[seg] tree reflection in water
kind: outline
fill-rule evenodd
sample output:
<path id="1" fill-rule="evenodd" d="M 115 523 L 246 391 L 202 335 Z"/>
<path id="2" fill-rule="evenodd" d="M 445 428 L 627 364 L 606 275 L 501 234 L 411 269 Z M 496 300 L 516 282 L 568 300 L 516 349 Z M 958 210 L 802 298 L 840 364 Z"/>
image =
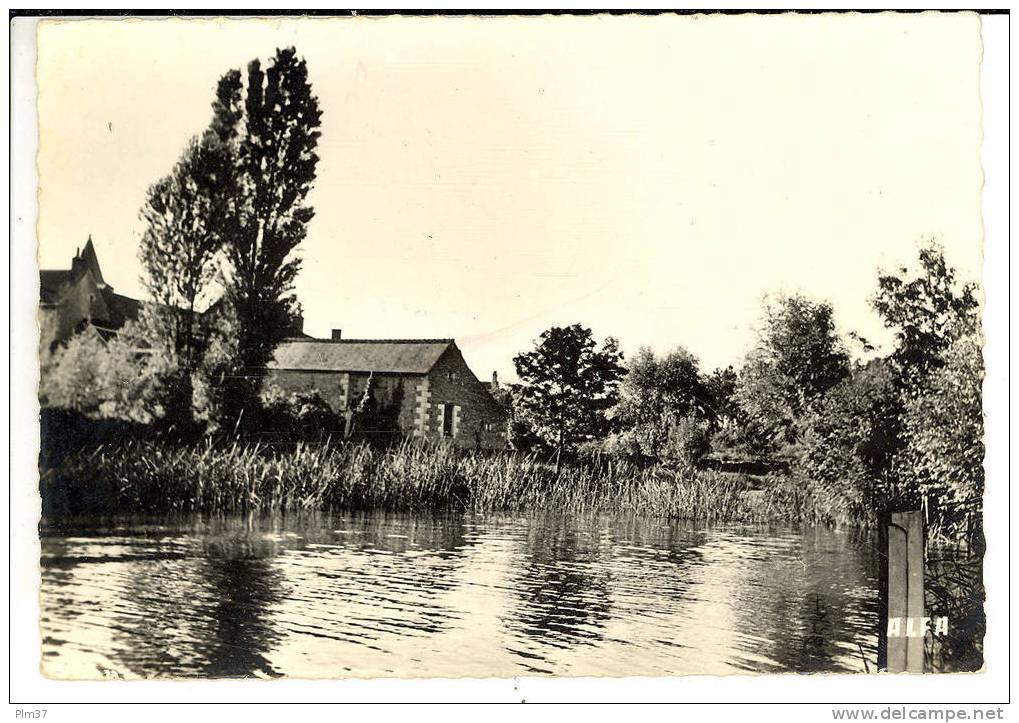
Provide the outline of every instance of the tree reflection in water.
<path id="1" fill-rule="evenodd" d="M 504 622 L 509 630 L 528 639 L 540 647 L 549 646 L 561 648 L 593 644 L 602 638 L 602 629 L 610 617 L 610 577 L 607 569 L 599 564 L 606 555 L 611 555 L 611 547 L 596 525 L 586 524 L 580 520 L 555 519 L 551 521 L 536 518 L 531 521 L 523 545 L 523 554 L 519 567 L 510 584 L 515 593 L 516 604 Z"/>
<path id="2" fill-rule="evenodd" d="M 286 595 L 282 578 L 271 562 L 279 551 L 279 544 L 248 519 L 226 524 L 212 524 L 199 536 L 188 537 L 183 558 L 162 564 L 133 565 L 129 580 L 109 623 L 120 640 L 118 659 L 136 674 L 146 677 L 206 676 L 220 677 L 276 676 L 262 654 L 272 646 L 277 634 L 267 622 L 268 611 Z"/>
<path id="3" fill-rule="evenodd" d="M 390 635 L 417 636 L 441 632 L 456 620 L 456 613 L 444 604 L 444 598 L 459 585 L 456 574 L 462 563 L 463 553 L 475 543 L 466 537 L 462 518 L 452 515 L 378 515 L 332 518 L 312 516 L 288 524 L 296 538 L 291 546 L 297 554 L 288 558 L 283 568 L 295 592 L 284 613 L 288 628 L 307 632 L 312 626 L 325 624 L 329 631 L 319 630 L 319 635 L 347 639 L 375 640 Z M 329 610 L 321 610 L 321 600 L 334 600 Z"/>
<path id="4" fill-rule="evenodd" d="M 795 670 L 801 672 L 863 672 L 876 670 L 877 616 L 877 572 L 872 540 L 861 534 L 834 535 L 821 527 L 788 534 L 784 539 L 789 548 L 782 555 L 761 546 L 745 567 L 745 574 L 738 579 L 736 612 L 742 628 L 754 631 L 757 654 L 751 659 L 743 658 L 736 663 L 745 670 L 759 672 Z"/>
<path id="5" fill-rule="evenodd" d="M 211 539 L 206 547 L 200 574 L 208 591 L 208 604 L 204 606 L 209 628 L 198 653 L 204 659 L 203 674 L 212 677 L 279 676 L 266 659 L 265 653 L 274 646 L 279 637 L 279 631 L 268 622 L 268 611 L 284 597 L 283 575 L 272 563 L 279 545 L 251 534 L 239 535 Z"/>

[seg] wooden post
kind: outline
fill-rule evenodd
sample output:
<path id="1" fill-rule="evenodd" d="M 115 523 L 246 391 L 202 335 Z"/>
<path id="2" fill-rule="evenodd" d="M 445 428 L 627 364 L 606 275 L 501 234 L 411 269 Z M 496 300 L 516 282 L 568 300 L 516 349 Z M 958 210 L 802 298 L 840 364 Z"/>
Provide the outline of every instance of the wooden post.
<path id="1" fill-rule="evenodd" d="M 883 514 L 879 526 L 879 551 L 880 569 L 879 596 L 880 622 L 878 652 L 878 669 L 882 671 L 924 673 L 924 640 L 929 622 L 925 616 L 924 585 L 924 535 L 923 516 L 921 510 Z"/>

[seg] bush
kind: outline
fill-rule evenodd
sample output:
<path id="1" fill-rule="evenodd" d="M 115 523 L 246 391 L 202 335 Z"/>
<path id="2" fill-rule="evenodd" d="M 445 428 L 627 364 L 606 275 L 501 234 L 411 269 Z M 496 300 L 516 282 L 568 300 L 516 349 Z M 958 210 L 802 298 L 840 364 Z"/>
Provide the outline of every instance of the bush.
<path id="1" fill-rule="evenodd" d="M 669 424 L 666 433 L 665 456 L 678 461 L 682 464 L 692 466 L 701 460 L 710 449 L 709 436 L 709 423 L 693 414 L 688 414 Z"/>
<path id="2" fill-rule="evenodd" d="M 888 490 L 888 473 L 892 455 L 898 446 L 899 404 L 893 373 L 886 361 L 877 360 L 854 371 L 853 375 L 830 390 L 820 402 L 800 420 L 800 439 L 798 464 L 809 492 L 833 516 L 845 515 L 852 517 L 870 514 Z"/>
<path id="3" fill-rule="evenodd" d="M 177 361 L 174 355 L 159 347 L 151 347 L 144 342 L 137 326 L 129 323 L 107 341 L 91 326 L 51 352 L 44 351 L 41 360 L 39 397 L 42 408 L 67 410 L 91 418 L 120 420 L 143 424 L 157 424 L 171 421 L 181 402 L 176 397 L 180 391 Z"/>
<path id="4" fill-rule="evenodd" d="M 960 520 L 956 508 L 981 499 L 984 492 L 982 383 L 984 375 L 981 338 L 974 333 L 958 338 L 944 354 L 945 365 L 932 373 L 926 383 L 912 392 L 906 400 L 903 421 L 905 447 L 895 461 L 896 472 L 907 492 L 928 499 L 939 527 L 950 527 Z"/>
<path id="5" fill-rule="evenodd" d="M 265 386 L 260 396 L 261 408 L 257 418 L 249 427 L 258 433 L 287 439 L 291 438 L 298 439 L 306 438 L 324 433 L 332 433 L 342 438 L 346 422 L 340 415 L 336 414 L 322 396 L 315 392 L 288 393 L 272 384 Z"/>

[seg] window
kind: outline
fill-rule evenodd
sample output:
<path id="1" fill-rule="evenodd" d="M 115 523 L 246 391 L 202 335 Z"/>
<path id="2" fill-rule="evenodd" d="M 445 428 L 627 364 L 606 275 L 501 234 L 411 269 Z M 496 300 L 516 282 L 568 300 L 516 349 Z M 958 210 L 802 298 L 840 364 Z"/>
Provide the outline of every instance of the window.
<path id="1" fill-rule="evenodd" d="M 457 372 L 453 371 L 448 371 L 446 375 L 448 381 L 456 381 L 457 379 Z"/>
<path id="2" fill-rule="evenodd" d="M 454 436 L 454 425 L 455 405 L 449 403 L 443 404 L 443 417 L 442 432 L 443 436 L 448 437 Z"/>

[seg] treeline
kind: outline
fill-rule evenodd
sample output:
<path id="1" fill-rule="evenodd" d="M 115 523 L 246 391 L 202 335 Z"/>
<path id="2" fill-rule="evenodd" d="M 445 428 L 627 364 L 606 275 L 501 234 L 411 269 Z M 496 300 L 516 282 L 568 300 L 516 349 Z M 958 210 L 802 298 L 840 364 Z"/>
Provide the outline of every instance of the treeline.
<path id="1" fill-rule="evenodd" d="M 645 347 L 625 362 L 613 337 L 598 345 L 590 329 L 577 325 L 547 329 L 534 348 L 513 359 L 521 382 L 501 394 L 511 412 L 513 445 L 521 449 L 543 449 L 557 457 L 590 449 L 661 464 L 706 466 L 707 460 L 776 460 L 789 469 L 820 520 L 869 519 L 878 508 L 926 506 L 937 530 L 949 535 L 979 508 L 983 492 L 982 343 L 975 286 L 958 282 L 939 245 L 926 241 L 920 247 L 917 267 L 879 274 L 871 304 L 895 337 L 894 350 L 882 356 L 860 335 L 839 336 L 830 304 L 791 294 L 766 301 L 758 328 L 758 338 L 739 366 L 703 373 L 695 356 L 681 348 L 660 356 Z"/>
<path id="2" fill-rule="evenodd" d="M 41 405 L 93 418 L 141 424 L 159 434 L 183 437 L 224 430 L 233 433 L 282 426 L 310 429 L 333 421 L 329 407 L 314 397 L 283 399 L 274 390 L 262 388 L 266 367 L 278 342 L 292 333 L 301 311 L 293 287 L 301 263 L 296 251 L 315 212 L 305 200 L 315 178 L 321 112 L 309 82 L 306 63 L 291 48 L 278 50 L 265 69 L 257 58 L 242 72 L 234 68 L 223 75 L 217 84 L 209 127 L 188 142 L 173 170 L 149 188 L 140 214 L 145 226 L 139 249 L 143 283 L 153 303 L 145 303 L 138 323 L 129 323 L 111 340 L 94 333 L 80 334 L 62 345 L 41 350 Z"/>

